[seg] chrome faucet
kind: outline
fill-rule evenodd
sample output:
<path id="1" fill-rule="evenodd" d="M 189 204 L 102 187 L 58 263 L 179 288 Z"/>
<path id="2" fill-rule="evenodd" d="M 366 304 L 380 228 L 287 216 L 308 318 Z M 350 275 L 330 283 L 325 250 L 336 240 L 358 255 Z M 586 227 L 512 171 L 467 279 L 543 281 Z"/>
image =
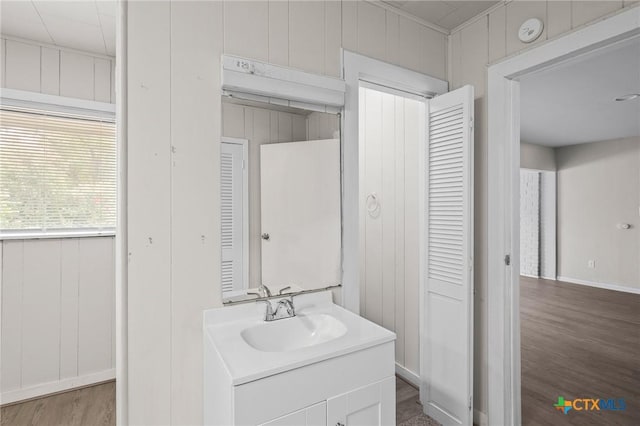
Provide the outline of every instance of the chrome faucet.
<path id="1" fill-rule="evenodd" d="M 281 299 L 278 303 L 275 309 L 269 300 L 260 300 L 267 304 L 265 315 L 265 321 L 269 322 L 281 319 L 294 317 L 296 316 L 295 309 L 294 305 L 292 300 L 288 299 Z M 282 312 L 284 307 L 285 313 Z"/>
<path id="2" fill-rule="evenodd" d="M 272 294 L 270 290 L 265 284 L 262 284 L 257 288 L 258 292 L 248 292 L 247 294 L 251 295 L 255 295 L 259 297 L 272 297 Z"/>

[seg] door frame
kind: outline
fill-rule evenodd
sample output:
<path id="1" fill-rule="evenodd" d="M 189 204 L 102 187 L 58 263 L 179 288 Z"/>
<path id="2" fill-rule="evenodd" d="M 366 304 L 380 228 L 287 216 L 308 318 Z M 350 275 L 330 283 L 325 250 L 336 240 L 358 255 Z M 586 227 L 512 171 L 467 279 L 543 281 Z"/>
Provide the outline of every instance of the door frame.
<path id="1" fill-rule="evenodd" d="M 243 152 L 243 206 L 243 243 L 243 266 L 242 270 L 243 278 L 243 289 L 249 289 L 249 193 L 248 180 L 249 166 L 248 155 L 249 143 L 248 139 L 222 136 L 221 139 L 221 143 L 241 145 Z"/>
<path id="2" fill-rule="evenodd" d="M 520 132 L 520 96 L 519 77 L 538 71 L 640 34 L 640 7 L 634 6 L 515 56 L 490 66 L 488 70 L 488 121 L 489 159 L 488 192 L 489 208 L 488 231 L 488 345 L 491 349 L 488 354 L 488 420 L 490 424 L 521 424 L 520 339 L 519 304 L 519 200 Z M 510 256 L 511 262 L 506 262 L 506 256 Z"/>
<path id="3" fill-rule="evenodd" d="M 344 112 L 341 125 L 343 130 L 342 159 L 342 305 L 356 314 L 360 314 L 360 240 L 359 229 L 360 211 L 363 201 L 360 196 L 359 145 L 359 89 L 361 82 L 368 83 L 390 89 L 395 93 L 405 93 L 410 96 L 428 98 L 448 92 L 448 82 L 439 79 L 346 50 L 342 49 L 342 70 L 346 88 Z"/>

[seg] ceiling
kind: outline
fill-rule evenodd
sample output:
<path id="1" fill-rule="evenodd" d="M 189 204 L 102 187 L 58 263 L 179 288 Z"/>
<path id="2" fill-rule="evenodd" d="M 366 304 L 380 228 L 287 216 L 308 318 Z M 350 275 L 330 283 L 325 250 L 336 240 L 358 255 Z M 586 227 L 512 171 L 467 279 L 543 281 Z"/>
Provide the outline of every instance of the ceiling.
<path id="1" fill-rule="evenodd" d="M 640 135 L 640 98 L 618 103 L 615 98 L 623 95 L 640 92 L 640 36 L 633 39 L 581 56 L 553 67 L 525 77 L 521 79 L 521 141 L 546 146 L 555 147 L 630 137 Z"/>
<path id="2" fill-rule="evenodd" d="M 1 0 L 0 5 L 0 31 L 3 35 L 12 36 L 74 49 L 111 56 L 115 56 L 115 44 L 116 4 L 115 0 L 57 1 Z"/>
<path id="3" fill-rule="evenodd" d="M 447 1 L 437 0 L 412 0 L 396 1 L 391 0 L 382 2 L 393 6 L 421 19 L 437 25 L 446 29 L 451 30 L 487 9 L 501 1 L 473 1 L 451 0 Z"/>

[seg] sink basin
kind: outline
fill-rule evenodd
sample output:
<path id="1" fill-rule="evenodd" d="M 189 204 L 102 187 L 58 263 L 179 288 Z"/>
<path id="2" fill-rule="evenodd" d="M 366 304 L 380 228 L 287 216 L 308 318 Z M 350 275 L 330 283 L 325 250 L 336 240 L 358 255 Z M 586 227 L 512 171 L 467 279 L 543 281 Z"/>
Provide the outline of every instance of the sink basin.
<path id="1" fill-rule="evenodd" d="M 317 345 L 339 338 L 346 333 L 347 328 L 341 321 L 330 315 L 321 313 L 300 316 L 268 322 L 246 328 L 240 333 L 243 340 L 254 349 L 265 352 L 284 352 Z"/>

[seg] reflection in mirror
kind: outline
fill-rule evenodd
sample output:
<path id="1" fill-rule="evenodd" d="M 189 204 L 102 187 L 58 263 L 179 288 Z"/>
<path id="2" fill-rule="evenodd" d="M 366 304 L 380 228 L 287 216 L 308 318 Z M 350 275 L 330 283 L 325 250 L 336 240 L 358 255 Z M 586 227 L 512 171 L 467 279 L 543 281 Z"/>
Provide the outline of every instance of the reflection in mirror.
<path id="1" fill-rule="evenodd" d="M 341 175 L 339 115 L 331 114 L 223 97 L 222 108 L 222 139 L 220 159 L 221 172 L 222 294 L 224 303 L 274 295 L 315 289 L 338 285 L 341 279 Z"/>

